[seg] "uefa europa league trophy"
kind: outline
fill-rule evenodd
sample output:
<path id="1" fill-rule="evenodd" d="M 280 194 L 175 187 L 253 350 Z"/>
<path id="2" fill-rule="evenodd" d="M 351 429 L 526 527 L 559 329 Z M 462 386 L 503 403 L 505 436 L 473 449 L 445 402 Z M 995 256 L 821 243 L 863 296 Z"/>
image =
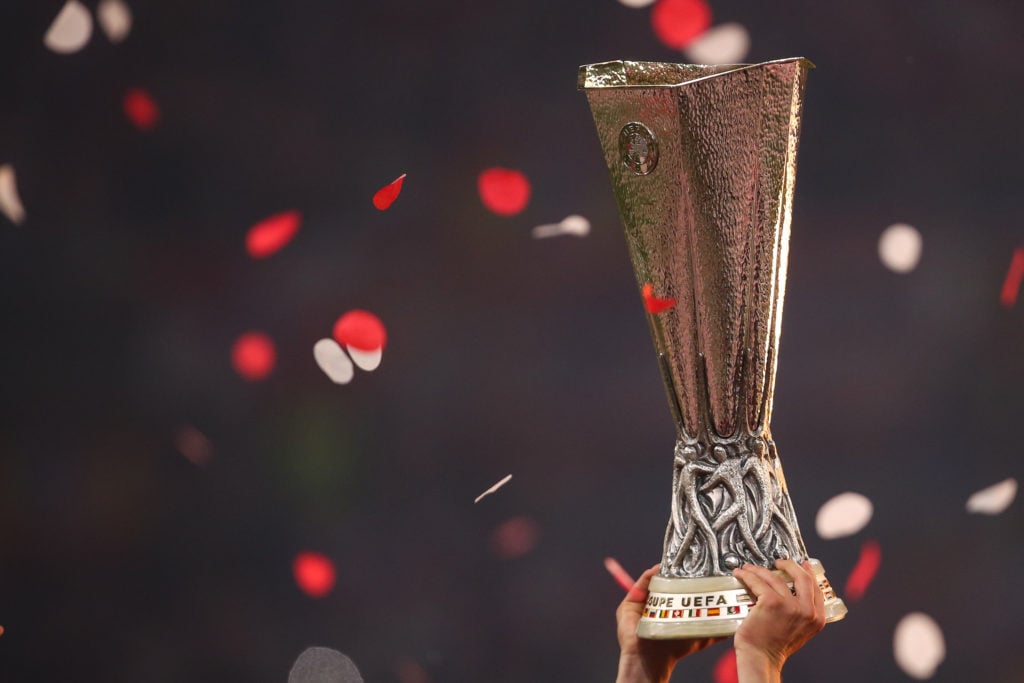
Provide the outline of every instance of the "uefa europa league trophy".
<path id="1" fill-rule="evenodd" d="M 671 509 L 659 575 L 654 577 L 637 634 L 648 639 L 731 635 L 748 612 L 752 598 L 730 572 L 747 563 L 773 568 L 776 558 L 808 558 L 769 428 L 782 313 L 797 147 L 806 74 L 813 64 L 799 57 L 760 64 L 711 66 L 618 61 L 582 66 L 578 86 L 586 92 L 613 183 L 638 284 L 642 288 L 651 330 L 678 435 L 675 449 Z M 810 559 L 824 593 L 827 621 L 836 621 L 846 615 L 846 607 L 830 587 L 820 563 Z"/>

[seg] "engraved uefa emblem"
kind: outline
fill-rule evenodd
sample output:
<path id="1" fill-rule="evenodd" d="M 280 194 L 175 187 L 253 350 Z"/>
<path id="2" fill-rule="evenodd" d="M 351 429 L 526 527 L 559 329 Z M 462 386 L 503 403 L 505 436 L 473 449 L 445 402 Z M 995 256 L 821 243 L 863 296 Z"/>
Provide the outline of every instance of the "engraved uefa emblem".
<path id="1" fill-rule="evenodd" d="M 619 148 L 623 163 L 636 175 L 646 175 L 650 173 L 656 168 L 658 160 L 658 146 L 654 134 L 644 124 L 637 122 L 629 122 L 622 128 L 619 138 Z"/>

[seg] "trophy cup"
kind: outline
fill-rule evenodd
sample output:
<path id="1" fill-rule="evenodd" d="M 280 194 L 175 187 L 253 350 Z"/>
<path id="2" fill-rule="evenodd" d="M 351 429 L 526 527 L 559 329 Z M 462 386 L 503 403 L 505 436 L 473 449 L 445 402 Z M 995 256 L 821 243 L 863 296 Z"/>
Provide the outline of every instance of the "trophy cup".
<path id="1" fill-rule="evenodd" d="M 660 639 L 731 635 L 748 613 L 752 599 L 731 571 L 747 562 L 775 570 L 792 586 L 791 578 L 773 568 L 777 558 L 809 559 L 825 596 L 826 620 L 832 622 L 846 615 L 846 607 L 831 588 L 819 561 L 808 558 L 769 428 L 781 322 L 798 139 L 806 74 L 813 65 L 802 57 L 751 65 L 710 66 L 619 61 L 581 66 L 578 87 L 586 92 L 613 184 L 638 285 L 642 288 L 650 327 L 677 432 L 670 515 L 659 574 L 650 582 L 649 598 L 637 631 L 641 637 Z"/>

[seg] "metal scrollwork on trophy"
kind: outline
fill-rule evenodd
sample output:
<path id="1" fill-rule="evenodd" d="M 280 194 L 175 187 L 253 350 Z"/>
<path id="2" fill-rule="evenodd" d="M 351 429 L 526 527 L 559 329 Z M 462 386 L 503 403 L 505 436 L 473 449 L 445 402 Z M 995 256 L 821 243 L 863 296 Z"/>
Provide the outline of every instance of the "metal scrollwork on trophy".
<path id="1" fill-rule="evenodd" d="M 580 67 L 579 87 L 586 92 L 610 172 L 638 285 L 677 304 L 648 318 L 677 431 L 670 514 L 659 575 L 654 577 L 638 633 L 647 639 L 731 635 L 748 612 L 751 599 L 731 570 L 747 563 L 773 568 L 775 558 L 808 559 L 769 427 L 786 276 L 789 231 L 804 87 L 810 62 L 797 58 L 759 64 L 710 66 L 616 61 Z M 826 621 L 836 621 L 846 615 L 846 607 L 830 587 L 820 563 L 810 559 L 825 595 Z"/>

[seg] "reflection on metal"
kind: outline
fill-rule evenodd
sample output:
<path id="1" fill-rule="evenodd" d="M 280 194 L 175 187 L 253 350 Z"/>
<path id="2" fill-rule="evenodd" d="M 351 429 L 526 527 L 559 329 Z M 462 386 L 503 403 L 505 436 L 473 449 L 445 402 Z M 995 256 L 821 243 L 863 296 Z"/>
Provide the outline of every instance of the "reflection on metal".
<path id="1" fill-rule="evenodd" d="M 671 509 L 660 575 L 665 578 L 731 577 L 732 569 L 747 562 L 773 568 L 776 558 L 806 559 L 807 555 L 769 428 L 785 285 L 790 220 L 805 81 L 811 62 L 798 58 L 753 65 L 706 66 L 632 62 L 611 62 L 580 67 L 579 85 L 587 94 L 616 194 L 639 289 L 649 282 L 660 295 L 678 300 L 676 306 L 648 317 L 677 431 Z"/>

